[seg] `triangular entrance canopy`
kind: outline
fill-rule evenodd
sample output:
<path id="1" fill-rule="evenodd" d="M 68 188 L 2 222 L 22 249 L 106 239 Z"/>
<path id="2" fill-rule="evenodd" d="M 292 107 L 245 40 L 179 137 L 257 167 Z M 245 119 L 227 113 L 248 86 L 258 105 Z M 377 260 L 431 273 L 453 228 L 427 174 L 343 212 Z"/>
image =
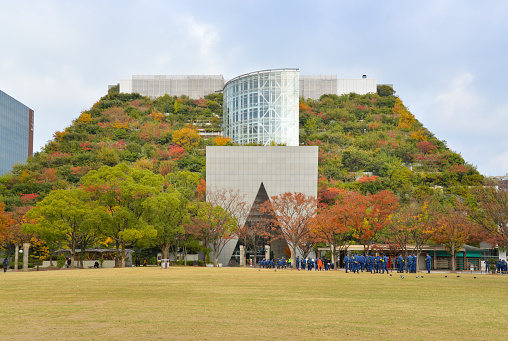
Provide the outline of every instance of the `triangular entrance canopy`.
<path id="1" fill-rule="evenodd" d="M 246 226 L 254 226 L 259 223 L 270 224 L 273 218 L 275 218 L 274 214 L 270 212 L 266 213 L 261 212 L 261 208 L 264 203 L 270 200 L 266 190 L 263 183 L 261 183 L 257 194 L 255 198 L 248 216 L 245 223 Z"/>

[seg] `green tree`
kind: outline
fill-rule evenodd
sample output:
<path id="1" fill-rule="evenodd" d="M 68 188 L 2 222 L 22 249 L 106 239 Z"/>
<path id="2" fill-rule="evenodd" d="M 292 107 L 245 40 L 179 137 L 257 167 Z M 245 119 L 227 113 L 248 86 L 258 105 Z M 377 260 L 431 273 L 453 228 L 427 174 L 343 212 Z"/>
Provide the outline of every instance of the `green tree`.
<path id="1" fill-rule="evenodd" d="M 98 170 L 91 171 L 82 179 L 83 188 L 91 194 L 91 198 L 102 208 L 102 223 L 97 227 L 102 235 L 114 239 L 117 251 L 116 266 L 125 267 L 126 250 L 127 246 L 145 238 L 149 239 L 156 237 L 157 230 L 141 219 L 143 211 L 143 202 L 148 198 L 162 191 L 164 181 L 163 177 L 147 170 L 138 170 L 131 168 L 124 164 L 120 164 L 114 167 L 103 166 Z"/>
<path id="2" fill-rule="evenodd" d="M 36 221 L 36 224 L 23 224 L 23 233 L 35 233 L 50 244 L 54 244 L 59 241 L 63 244 L 68 245 L 70 249 L 71 267 L 74 268 L 75 252 L 77 245 L 92 232 L 92 219 L 96 212 L 86 199 L 86 194 L 83 190 L 77 189 L 69 190 L 54 190 L 27 213 L 28 217 Z"/>
<path id="3" fill-rule="evenodd" d="M 145 221 L 149 223 L 157 232 L 156 238 L 154 238 L 154 244 L 161 248 L 163 259 L 169 259 L 169 252 L 172 242 L 176 239 L 177 235 L 185 235 L 184 223 L 185 224 L 190 222 L 190 215 L 187 206 L 187 201 L 183 195 L 177 191 L 173 193 L 160 193 L 155 196 L 146 199 L 142 205 L 144 210 L 143 215 Z"/>

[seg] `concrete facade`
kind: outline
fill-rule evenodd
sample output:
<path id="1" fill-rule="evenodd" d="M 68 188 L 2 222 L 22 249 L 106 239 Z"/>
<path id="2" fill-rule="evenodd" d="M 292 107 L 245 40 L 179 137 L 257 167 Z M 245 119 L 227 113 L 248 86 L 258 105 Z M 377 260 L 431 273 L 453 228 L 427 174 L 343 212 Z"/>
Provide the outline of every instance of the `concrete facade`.
<path id="1" fill-rule="evenodd" d="M 316 100 L 325 94 L 334 94 L 339 95 L 354 93 L 361 95 L 369 93 L 377 93 L 377 80 L 374 78 L 361 78 L 341 79 L 337 78 L 337 75 L 300 75 L 300 96 L 306 99 L 310 98 Z"/>
<path id="2" fill-rule="evenodd" d="M 299 147 L 279 146 L 238 146 L 228 147 L 208 146 L 206 150 L 206 175 L 207 189 L 238 189 L 245 197 L 249 210 L 254 202 L 262 183 L 269 197 L 289 192 L 299 192 L 311 196 L 317 197 L 318 169 L 318 146 Z M 227 266 L 238 241 L 234 239 L 225 246 L 219 258 L 219 263 Z"/>
<path id="3" fill-rule="evenodd" d="M 171 96 L 177 96 L 186 95 L 194 99 L 202 98 L 209 94 L 222 91 L 225 83 L 223 75 L 133 75 L 131 79 L 120 80 L 120 93 L 136 93 L 153 98 L 159 97 L 167 94 Z"/>
<path id="4" fill-rule="evenodd" d="M 201 98 L 209 94 L 222 91 L 227 83 L 222 75 L 135 75 L 130 79 L 124 79 L 119 82 L 121 93 L 138 93 L 153 98 L 162 96 L 166 94 L 173 96 L 185 95 L 195 99 Z M 377 92 L 377 80 L 374 78 L 338 78 L 337 75 L 299 75 L 298 86 L 298 96 L 305 98 L 318 99 L 324 94 L 332 94 L 341 95 L 351 93 L 356 93 L 361 95 Z"/>

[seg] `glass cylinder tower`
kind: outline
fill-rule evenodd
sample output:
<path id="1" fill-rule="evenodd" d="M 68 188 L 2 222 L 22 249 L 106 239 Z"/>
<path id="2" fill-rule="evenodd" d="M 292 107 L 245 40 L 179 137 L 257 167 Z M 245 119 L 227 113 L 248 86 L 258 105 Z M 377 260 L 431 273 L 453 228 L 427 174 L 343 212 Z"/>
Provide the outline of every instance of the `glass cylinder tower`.
<path id="1" fill-rule="evenodd" d="M 273 143 L 294 146 L 299 146 L 299 69 L 275 69 L 253 72 L 239 76 L 225 83 L 224 92 L 223 135 L 231 138 L 232 142 L 240 144 L 256 143 L 266 145 Z"/>

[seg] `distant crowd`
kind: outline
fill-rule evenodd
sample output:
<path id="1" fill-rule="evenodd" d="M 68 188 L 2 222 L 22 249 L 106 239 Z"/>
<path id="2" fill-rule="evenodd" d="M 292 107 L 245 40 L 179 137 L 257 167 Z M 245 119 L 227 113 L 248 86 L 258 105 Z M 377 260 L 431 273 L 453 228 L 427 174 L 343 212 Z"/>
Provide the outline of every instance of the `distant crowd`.
<path id="1" fill-rule="evenodd" d="M 383 273 L 388 273 L 389 263 L 389 258 L 384 254 L 370 254 L 366 255 L 362 254 L 358 255 L 348 253 L 344 258 L 344 265 L 346 273 L 351 272 L 356 273 L 360 272 Z M 300 270 L 334 270 L 335 264 L 326 258 L 318 258 L 314 259 L 308 258 L 304 258 L 300 259 L 298 255 L 295 261 L 296 269 Z M 400 253 L 396 260 L 397 273 L 407 272 L 412 273 L 417 273 L 417 256 L 411 253 L 405 260 Z M 291 267 L 291 258 L 287 259 L 283 257 L 276 260 L 270 259 L 263 259 L 260 263 L 261 268 L 285 269 Z M 425 258 L 428 272 L 430 272 L 431 266 L 431 258 L 428 253 Z"/>
<path id="2" fill-rule="evenodd" d="M 508 263 L 504 260 L 487 259 L 485 262 L 486 266 L 486 272 L 489 272 L 491 263 L 492 264 L 495 264 L 496 272 L 496 273 L 507 274 L 508 274 Z"/>
<path id="3" fill-rule="evenodd" d="M 334 269 L 334 264 L 329 259 L 325 258 L 318 258 L 314 259 L 308 258 L 304 258 L 300 259 L 298 255 L 296 259 L 295 258 L 296 269 L 300 270 L 314 270 L 319 271 L 323 270 L 325 271 Z M 260 263 L 261 268 L 267 268 L 282 269 L 291 267 L 291 258 L 287 259 L 283 257 L 276 260 L 263 259 Z"/>

